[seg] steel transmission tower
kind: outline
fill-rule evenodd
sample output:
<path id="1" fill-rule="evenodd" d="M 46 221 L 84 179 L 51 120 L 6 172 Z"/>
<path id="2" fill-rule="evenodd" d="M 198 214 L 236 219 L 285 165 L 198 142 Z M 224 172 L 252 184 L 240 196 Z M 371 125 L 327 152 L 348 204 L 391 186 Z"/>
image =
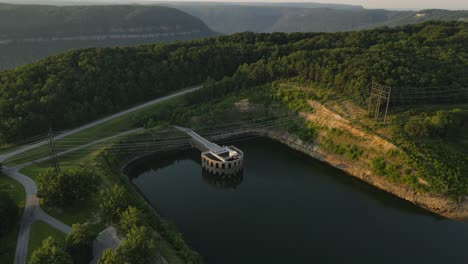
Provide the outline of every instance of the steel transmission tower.
<path id="1" fill-rule="evenodd" d="M 371 116 L 373 115 L 376 121 L 379 121 L 381 110 L 382 103 L 383 104 L 385 104 L 385 110 L 383 118 L 383 122 L 385 123 L 387 117 L 392 88 L 387 86 L 385 86 L 378 84 L 372 84 L 371 93 L 369 98 L 368 111 L 368 115 Z M 373 107 L 373 103 L 375 104 L 375 108 Z"/>
<path id="2" fill-rule="evenodd" d="M 60 168 L 59 161 L 58 161 L 55 149 L 55 143 L 54 136 L 52 128 L 50 128 L 48 136 L 49 140 L 49 145 L 48 143 L 49 149 L 49 153 L 50 161 L 52 162 L 54 169 L 57 174 L 60 173 Z"/>

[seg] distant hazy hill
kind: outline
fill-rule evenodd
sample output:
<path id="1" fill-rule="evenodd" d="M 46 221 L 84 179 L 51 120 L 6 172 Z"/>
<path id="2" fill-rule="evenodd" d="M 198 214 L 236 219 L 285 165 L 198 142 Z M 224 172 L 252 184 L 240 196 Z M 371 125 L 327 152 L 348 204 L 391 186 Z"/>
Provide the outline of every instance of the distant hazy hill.
<path id="1" fill-rule="evenodd" d="M 325 7 L 337 9 L 363 9 L 363 7 L 359 5 L 341 4 L 318 3 L 310 2 L 288 2 L 278 3 L 258 2 L 254 1 L 248 2 L 228 2 L 216 1 L 215 3 L 202 0 L 198 2 L 194 1 L 170 1 L 162 0 L 164 1 L 146 0 L 0 0 L 4 3 L 21 4 L 30 4 L 53 5 L 61 6 L 72 5 L 124 5 L 133 4 L 152 5 L 156 4 L 161 5 L 173 4 L 178 5 L 197 5 L 201 6 L 206 4 L 211 5 L 215 4 L 218 5 L 226 5 L 271 6 L 293 7 L 308 8 L 312 8 Z"/>
<path id="2" fill-rule="evenodd" d="M 201 20 L 174 8 L 159 6 L 68 6 L 64 7 L 32 5 L 20 5 L 0 4 L 0 70 L 33 61 L 40 58 L 74 48 L 133 45 L 156 42 L 167 42 L 175 40 L 185 40 L 215 35 Z"/>
<path id="3" fill-rule="evenodd" d="M 210 5 L 180 5 L 174 6 L 177 8 L 201 19 L 214 31 L 226 34 L 249 31 L 258 32 L 265 32 L 270 31 L 270 29 L 283 15 L 296 10 L 295 8 L 282 7 L 264 6 L 229 5 Z"/>
<path id="4" fill-rule="evenodd" d="M 468 11 L 429 10 L 425 10 L 417 12 L 411 11 L 366 10 L 340 10 L 325 8 L 316 8 L 312 9 L 302 9 L 288 12 L 287 14 L 281 16 L 267 31 L 294 32 L 332 32 L 345 31 L 374 28 L 382 26 L 396 26 L 419 23 L 431 20 L 456 21 L 468 21 Z"/>
<path id="5" fill-rule="evenodd" d="M 468 11 L 428 10 L 418 11 L 398 11 L 363 9 L 357 6 L 335 6 L 331 5 L 326 7 L 302 4 L 282 6 L 278 4 L 260 5 L 252 5 L 241 4 L 237 5 L 193 4 L 185 3 L 181 4 L 171 3 L 177 8 L 201 19 L 213 30 L 223 33 L 230 33 L 247 31 L 262 32 L 333 32 L 375 28 L 382 26 L 394 26 L 418 23 L 430 20 L 443 20 L 468 21 Z"/>

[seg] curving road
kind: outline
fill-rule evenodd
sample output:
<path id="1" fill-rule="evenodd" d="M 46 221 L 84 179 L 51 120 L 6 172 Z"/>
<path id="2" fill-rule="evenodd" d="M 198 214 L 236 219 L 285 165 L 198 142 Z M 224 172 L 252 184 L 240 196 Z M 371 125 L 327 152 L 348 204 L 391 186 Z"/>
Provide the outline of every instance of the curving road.
<path id="1" fill-rule="evenodd" d="M 31 224 L 36 221 L 42 221 L 62 232 L 67 234 L 71 231 L 71 227 L 44 212 L 40 207 L 37 195 L 37 186 L 33 180 L 19 172 L 19 170 L 36 162 L 46 161 L 49 157 L 45 157 L 37 160 L 13 167 L 4 167 L 3 172 L 8 176 L 20 182 L 25 187 L 26 199 L 25 208 L 21 220 L 19 233 L 18 237 L 14 263 L 17 264 L 22 264 L 27 262 L 27 256 L 30 228 Z M 61 156 L 102 142 L 143 130 L 142 128 L 132 130 L 128 131 L 83 145 L 73 148 L 57 154 L 57 156 Z"/>
<path id="2" fill-rule="evenodd" d="M 64 233 L 70 233 L 71 227 L 63 223 L 57 219 L 45 213 L 40 207 L 37 195 L 37 186 L 32 179 L 20 173 L 19 170 L 35 162 L 46 161 L 48 157 L 47 157 L 12 167 L 3 167 L 3 173 L 21 183 L 25 189 L 26 195 L 26 203 L 21 220 L 15 255 L 14 264 L 25 264 L 27 260 L 27 256 L 30 228 L 32 223 L 39 220 L 44 222 Z M 98 125 L 108 121 L 163 101 L 189 93 L 200 89 L 203 86 L 197 86 L 160 98 L 156 99 L 132 108 L 107 117 L 69 131 L 55 137 L 56 140 L 60 139 L 73 134 Z M 112 139 L 142 130 L 141 128 L 136 129 L 120 133 L 116 135 L 99 140 L 73 148 L 57 154 L 57 156 L 63 155 Z M 0 163 L 6 159 L 33 149 L 47 144 L 47 140 L 21 148 L 5 154 L 0 155 Z"/>
<path id="3" fill-rule="evenodd" d="M 61 134 L 53 138 L 56 140 L 58 140 L 68 136 L 98 125 L 111 120 L 133 112 L 152 105 L 183 95 L 193 92 L 202 88 L 202 84 L 198 86 L 192 87 L 154 100 L 150 101 L 129 109 L 120 112 L 98 120 L 74 129 Z M 20 148 L 8 153 L 0 155 L 0 163 L 5 161 L 6 159 L 47 144 L 49 141 L 42 141 L 37 143 Z"/>

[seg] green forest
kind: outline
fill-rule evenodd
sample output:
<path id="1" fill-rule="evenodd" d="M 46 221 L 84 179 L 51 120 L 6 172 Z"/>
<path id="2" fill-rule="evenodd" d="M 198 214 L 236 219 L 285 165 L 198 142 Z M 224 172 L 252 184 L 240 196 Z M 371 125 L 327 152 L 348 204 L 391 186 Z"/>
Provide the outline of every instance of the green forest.
<path id="1" fill-rule="evenodd" d="M 453 103 L 466 102 L 468 95 L 465 86 L 468 81 L 468 24 L 463 22 L 428 22 L 422 24 L 393 28 L 385 28 L 356 32 L 334 33 L 276 33 L 266 34 L 244 33 L 169 44 L 156 44 L 122 48 L 95 48 L 71 51 L 44 59 L 37 62 L 0 73 L 0 140 L 5 143 L 46 132 L 52 126 L 55 130 L 73 127 L 139 103 L 203 82 L 209 78 L 218 80 L 236 73 L 253 85 L 267 83 L 280 79 L 294 78 L 298 80 L 314 82 L 325 88 L 333 89 L 364 104 L 372 82 L 393 86 L 396 96 L 392 104 L 415 104 L 428 102 Z"/>

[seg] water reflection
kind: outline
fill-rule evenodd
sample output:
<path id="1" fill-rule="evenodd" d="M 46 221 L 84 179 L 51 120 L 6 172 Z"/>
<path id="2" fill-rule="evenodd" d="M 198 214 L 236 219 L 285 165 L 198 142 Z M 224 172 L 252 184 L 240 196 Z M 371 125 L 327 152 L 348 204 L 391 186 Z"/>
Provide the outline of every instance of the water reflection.
<path id="1" fill-rule="evenodd" d="M 211 186 L 222 189 L 235 189 L 243 182 L 243 171 L 232 175 L 225 175 L 213 174 L 202 168 L 201 163 L 200 152 L 194 149 L 180 152 L 171 152 L 149 155 L 134 162 L 125 168 L 124 173 L 128 175 L 132 179 L 137 177 L 142 174 L 149 173 L 154 173 L 163 168 L 184 160 L 190 159 L 200 165 L 200 175 L 203 179 L 203 182 Z"/>
<path id="2" fill-rule="evenodd" d="M 280 144 L 264 139 L 256 139 L 246 142 L 235 143 L 249 156 L 249 163 L 240 177 L 227 179 L 205 174 L 201 171 L 200 153 L 196 150 L 153 158 L 139 164 L 132 173 L 133 182 L 150 203 L 169 220 L 175 223 L 187 242 L 204 256 L 205 263 L 243 264 L 320 263 L 356 263 L 403 264 L 424 263 L 428 264 L 451 263 L 468 263 L 468 253 L 466 249 L 468 234 L 467 225 L 437 217 L 413 205 L 366 184 L 335 169 L 292 150 Z"/>
<path id="3" fill-rule="evenodd" d="M 212 186 L 223 189 L 235 189 L 242 183 L 243 179 L 243 171 L 240 172 L 236 174 L 226 175 L 221 175 L 213 174 L 209 172 L 206 170 L 202 169 L 202 174 L 204 182 Z"/>

